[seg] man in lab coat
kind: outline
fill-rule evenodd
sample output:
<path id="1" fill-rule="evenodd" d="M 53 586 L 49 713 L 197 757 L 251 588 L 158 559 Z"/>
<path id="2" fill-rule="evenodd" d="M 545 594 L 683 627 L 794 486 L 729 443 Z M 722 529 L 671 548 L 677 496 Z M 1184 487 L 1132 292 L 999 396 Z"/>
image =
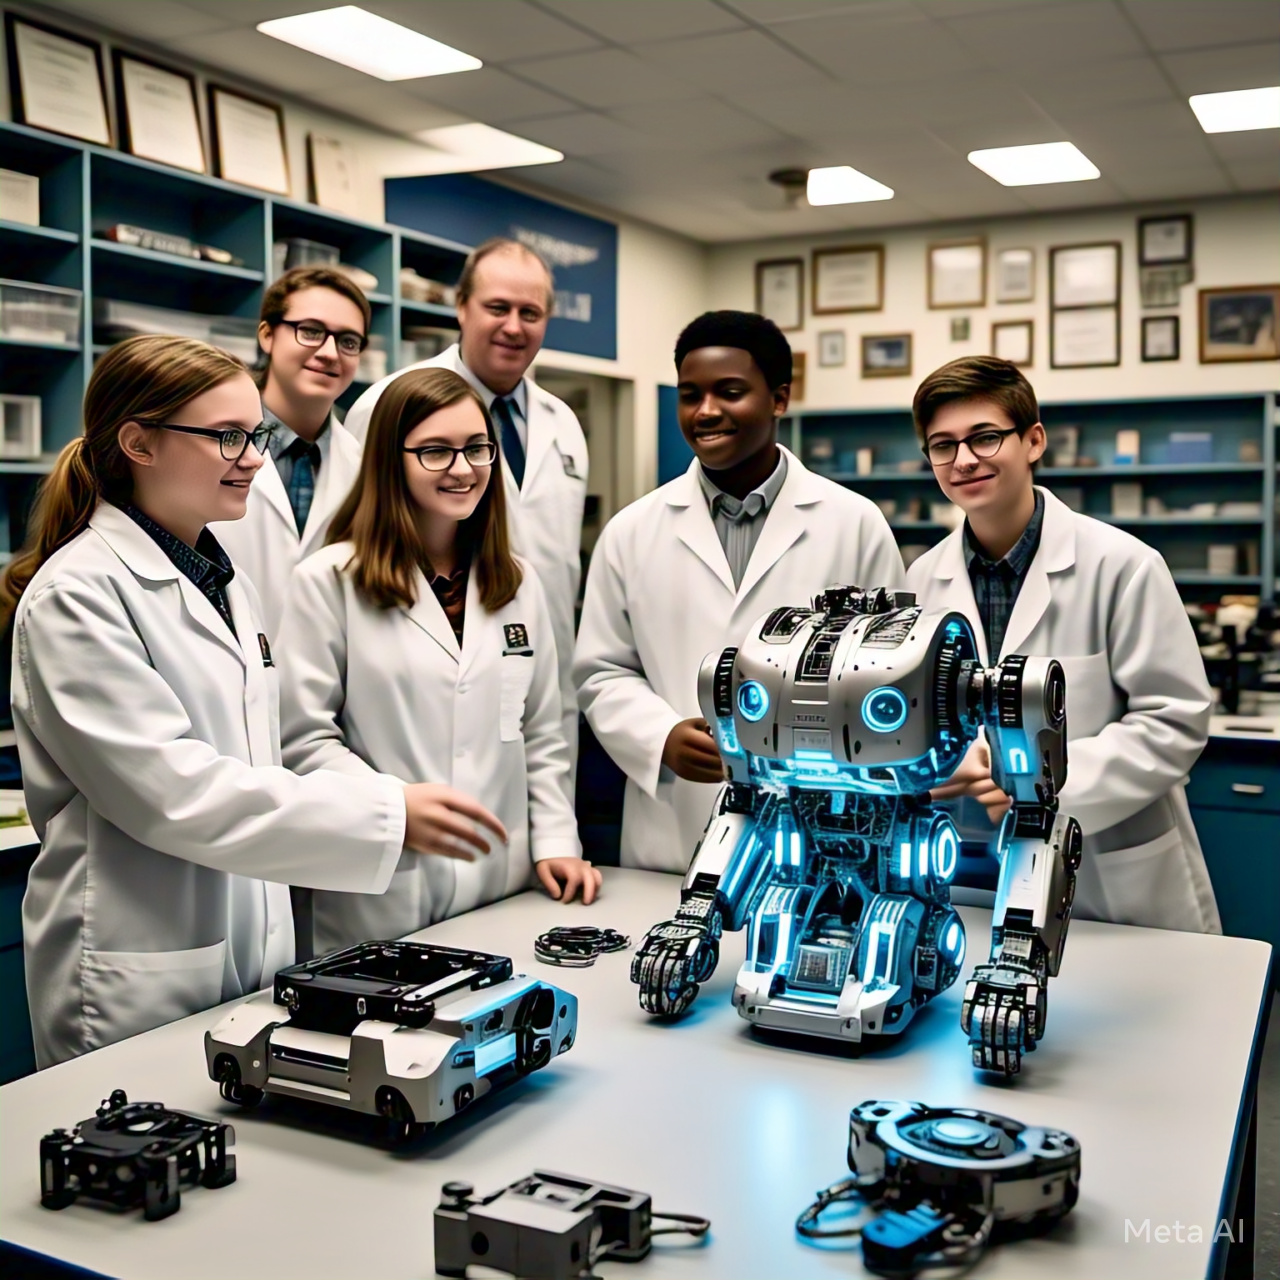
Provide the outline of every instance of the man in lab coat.
<path id="1" fill-rule="evenodd" d="M 810 471 L 777 441 L 778 420 L 787 410 L 792 372 L 791 348 L 775 324 L 757 314 L 725 310 L 702 315 L 683 331 L 676 346 L 680 429 L 696 455 L 687 472 L 621 511 L 606 525 L 592 557 L 574 666 L 581 705 L 596 736 L 627 776 L 621 848 L 622 865 L 674 872 L 686 871 L 724 775 L 714 739 L 699 712 L 696 677 L 705 654 L 739 642 L 747 626 L 780 605 L 804 605 L 832 583 L 902 588 L 906 575 L 889 527 L 873 502 Z"/>
<path id="2" fill-rule="evenodd" d="M 1080 822 L 1085 839 L 1073 910 L 1080 917 L 1199 932 L 1222 932 L 1212 888 L 1185 796 L 1183 781 L 1206 743 L 1212 699 L 1195 638 L 1167 565 L 1154 549 L 1117 528 L 1071 510 L 1048 490 L 1033 485 L 1033 465 L 1045 451 L 1045 436 L 1034 391 L 1016 365 L 979 355 L 952 361 L 923 380 L 913 404 L 916 429 L 943 493 L 966 512 L 965 523 L 912 565 L 907 580 L 924 604 L 963 612 L 973 624 L 983 661 L 993 662 L 1015 653 L 1058 658 L 1064 668 L 1067 689 L 1068 775 L 1059 803 Z M 967 796 L 982 802 L 991 821 L 961 813 L 966 839 L 989 838 L 1010 801 L 992 782 L 986 746 L 979 742 L 936 798 Z"/>
<path id="3" fill-rule="evenodd" d="M 537 386 L 526 374 L 542 347 L 554 297 L 551 272 L 539 256 L 516 241 L 498 238 L 479 245 L 468 258 L 458 282 L 456 303 L 461 340 L 434 358 L 406 368 L 447 367 L 467 380 L 487 405 L 499 437 L 512 549 L 531 563 L 538 574 L 550 609 L 559 667 L 564 726 L 572 757 L 576 761 L 578 708 L 571 676 L 575 607 L 581 575 L 580 546 L 588 467 L 586 438 L 575 415 L 565 403 Z M 374 407 L 384 388 L 407 368 L 367 388 L 345 418 L 346 429 L 362 442 Z"/>

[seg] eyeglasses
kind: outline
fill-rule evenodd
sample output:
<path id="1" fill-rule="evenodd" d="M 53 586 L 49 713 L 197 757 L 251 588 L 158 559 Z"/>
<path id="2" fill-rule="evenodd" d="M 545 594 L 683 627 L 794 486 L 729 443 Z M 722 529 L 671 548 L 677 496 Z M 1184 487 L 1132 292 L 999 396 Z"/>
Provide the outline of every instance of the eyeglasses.
<path id="1" fill-rule="evenodd" d="M 982 430 L 960 440 L 942 439 L 931 442 L 922 451 L 934 467 L 954 463 L 960 444 L 966 445 L 976 458 L 983 459 L 995 456 L 999 451 L 1006 437 L 1017 432 L 1018 428 L 998 429 L 993 428 Z"/>
<path id="2" fill-rule="evenodd" d="M 352 330 L 334 331 L 317 322 L 308 320 L 300 321 L 282 320 L 278 322 L 291 328 L 300 346 L 311 348 L 321 348 L 330 336 L 334 338 L 337 351 L 342 355 L 351 357 L 358 356 L 368 344 L 368 337 Z"/>
<path id="3" fill-rule="evenodd" d="M 240 428 L 206 428 L 164 423 L 142 425 L 186 434 L 218 439 L 222 457 L 228 462 L 239 462 L 251 444 L 260 453 L 265 452 L 265 447 L 274 432 L 274 427 L 261 424 L 250 432 Z"/>
<path id="4" fill-rule="evenodd" d="M 451 469 L 457 456 L 461 454 L 472 467 L 486 467 L 492 465 L 497 456 L 497 446 L 491 441 L 471 443 L 459 448 L 435 444 L 412 448 L 405 448 L 403 452 L 414 454 L 424 469 L 435 472 L 443 472 Z"/>

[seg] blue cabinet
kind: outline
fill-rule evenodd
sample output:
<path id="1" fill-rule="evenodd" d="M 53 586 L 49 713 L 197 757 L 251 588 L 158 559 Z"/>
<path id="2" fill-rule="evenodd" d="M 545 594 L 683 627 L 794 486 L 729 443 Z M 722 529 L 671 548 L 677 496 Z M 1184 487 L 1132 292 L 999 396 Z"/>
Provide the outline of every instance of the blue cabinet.
<path id="1" fill-rule="evenodd" d="M 1226 934 L 1267 940 L 1280 954 L 1280 743 L 1211 739 L 1203 757 L 1193 770 L 1187 792 Z"/>
<path id="2" fill-rule="evenodd" d="M 38 851 L 38 845 L 0 850 L 0 1084 L 33 1072 L 35 1066 L 25 988 L 22 940 L 21 904 L 30 868 Z"/>

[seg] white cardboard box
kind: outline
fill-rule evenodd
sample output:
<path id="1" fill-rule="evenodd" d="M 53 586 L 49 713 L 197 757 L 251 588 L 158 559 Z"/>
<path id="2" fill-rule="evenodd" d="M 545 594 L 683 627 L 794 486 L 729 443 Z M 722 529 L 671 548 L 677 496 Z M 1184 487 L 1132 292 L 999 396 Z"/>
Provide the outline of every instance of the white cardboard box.
<path id="1" fill-rule="evenodd" d="M 33 226 L 40 226 L 39 179 L 36 175 L 0 168 L 0 216 L 8 221 Z"/>

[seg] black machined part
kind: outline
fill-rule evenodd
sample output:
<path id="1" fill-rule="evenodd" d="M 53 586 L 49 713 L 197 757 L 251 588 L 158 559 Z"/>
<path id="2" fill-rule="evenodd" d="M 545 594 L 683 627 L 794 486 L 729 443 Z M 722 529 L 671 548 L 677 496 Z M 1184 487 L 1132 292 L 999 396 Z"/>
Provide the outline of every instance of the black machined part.
<path id="1" fill-rule="evenodd" d="M 534 946 L 535 957 L 544 963 L 572 967 L 590 967 L 599 955 L 625 949 L 631 942 L 630 938 L 613 929 L 602 929 L 590 926 L 556 927 L 536 938 Z"/>
<path id="2" fill-rule="evenodd" d="M 730 783 L 725 787 L 720 808 L 720 813 L 733 813 L 752 814 L 761 804 L 759 793 L 751 785 L 743 783 Z"/>
<path id="3" fill-rule="evenodd" d="M 760 633 L 760 638 L 768 643 L 785 644 L 813 614 L 812 610 L 783 606 L 772 611 L 766 619 Z"/>
<path id="4" fill-rule="evenodd" d="M 1022 701 L 1023 676 L 1026 663 L 1026 655 L 1017 654 L 1006 657 L 1000 665 L 996 694 L 996 707 L 999 726 L 1009 728 L 1020 728 L 1023 724 Z"/>
<path id="5" fill-rule="evenodd" d="M 898 648 L 906 640 L 922 611 L 919 607 L 912 607 L 878 619 L 869 624 L 861 643 L 861 648 Z"/>
<path id="6" fill-rule="evenodd" d="M 835 652 L 848 624 L 848 615 L 835 617 L 813 633 L 801 656 L 797 676 L 798 681 L 825 682 L 829 678 Z"/>
<path id="7" fill-rule="evenodd" d="M 435 998 L 462 989 L 479 990 L 510 979 L 513 971 L 511 959 L 487 953 L 412 942 L 383 941 L 362 943 L 276 972 L 273 999 L 289 1008 L 291 1024 L 299 1028 L 348 1036 L 360 1022 L 370 1018 L 418 1028 L 429 1025 L 435 1013 Z"/>
<path id="8" fill-rule="evenodd" d="M 461 1278 L 472 1263 L 533 1280 L 574 1280 L 588 1276 L 597 1261 L 638 1261 L 650 1254 L 653 1236 L 675 1232 L 703 1238 L 710 1227 L 708 1220 L 687 1215 L 654 1213 L 649 1194 L 558 1173 L 540 1170 L 488 1196 L 476 1196 L 470 1183 L 446 1182 L 434 1218 L 436 1273 Z M 673 1221 L 682 1225 L 654 1228 L 654 1219 Z"/>
<path id="9" fill-rule="evenodd" d="M 115 1090 L 92 1117 L 80 1122 L 71 1133 L 57 1128 L 40 1141 L 41 1205 L 49 1209 L 65 1209 L 81 1196 L 122 1209 L 143 1208 L 145 1220 L 156 1221 L 178 1212 L 182 1187 L 220 1188 L 236 1181 L 233 1126 L 167 1108 L 159 1103 L 129 1103 L 124 1090 Z"/>
<path id="10" fill-rule="evenodd" d="M 735 662 L 739 650 L 735 647 L 723 649 L 717 664 L 713 681 L 713 699 L 716 716 L 724 718 L 730 717 L 733 712 L 732 681 Z"/>

